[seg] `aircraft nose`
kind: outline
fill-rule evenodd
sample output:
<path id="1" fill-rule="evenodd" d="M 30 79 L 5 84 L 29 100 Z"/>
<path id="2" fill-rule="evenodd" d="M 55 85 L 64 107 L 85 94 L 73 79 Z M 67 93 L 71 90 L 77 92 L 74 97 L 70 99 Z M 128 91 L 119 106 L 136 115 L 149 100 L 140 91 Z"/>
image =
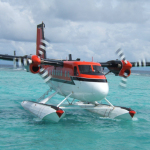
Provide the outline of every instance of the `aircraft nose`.
<path id="1" fill-rule="evenodd" d="M 99 101 L 105 98 L 107 95 L 109 91 L 108 83 L 95 83 L 93 87 L 93 95 L 95 99 L 95 101 Z"/>

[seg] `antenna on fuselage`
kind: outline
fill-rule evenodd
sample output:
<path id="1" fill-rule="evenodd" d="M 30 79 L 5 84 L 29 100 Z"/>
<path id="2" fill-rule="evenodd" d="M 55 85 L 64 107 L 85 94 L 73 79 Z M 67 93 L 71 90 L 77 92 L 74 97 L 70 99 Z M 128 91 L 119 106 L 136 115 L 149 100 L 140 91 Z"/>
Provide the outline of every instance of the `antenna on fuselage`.
<path id="1" fill-rule="evenodd" d="M 69 54 L 69 61 L 72 61 L 72 54 Z"/>

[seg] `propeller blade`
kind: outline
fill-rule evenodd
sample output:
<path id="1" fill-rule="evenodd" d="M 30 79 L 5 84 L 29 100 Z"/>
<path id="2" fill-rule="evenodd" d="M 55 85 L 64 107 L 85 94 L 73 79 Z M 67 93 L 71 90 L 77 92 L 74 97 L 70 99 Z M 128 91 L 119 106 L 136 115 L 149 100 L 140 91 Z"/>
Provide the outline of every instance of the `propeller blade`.
<path id="1" fill-rule="evenodd" d="M 125 63 L 127 63 L 125 56 L 122 50 L 121 49 L 120 47 L 116 52 L 117 55 L 119 56 L 120 60 L 124 60 Z"/>
<path id="2" fill-rule="evenodd" d="M 133 68 L 134 67 L 141 67 L 150 66 L 150 62 L 147 62 L 146 59 L 142 59 L 144 60 L 140 60 L 137 62 L 131 62 Z"/>
<path id="3" fill-rule="evenodd" d="M 24 62 L 24 66 L 27 66 L 27 59 L 24 59 L 23 64 Z"/>
<path id="4" fill-rule="evenodd" d="M 126 77 L 122 77 L 122 78 L 119 85 L 124 88 L 126 88 L 127 80 L 127 78 Z"/>
<path id="5" fill-rule="evenodd" d="M 32 60 L 30 59 L 28 59 L 28 63 L 31 64 L 32 62 Z"/>
<path id="6" fill-rule="evenodd" d="M 21 58 L 18 59 L 18 64 L 21 69 L 22 67 L 22 65 Z"/>
<path id="7" fill-rule="evenodd" d="M 41 38 L 41 43 L 42 43 L 48 46 L 49 44 L 49 40 L 45 39 L 46 40 L 42 39 Z"/>
<path id="8" fill-rule="evenodd" d="M 43 53 L 40 49 L 39 51 L 39 54 L 42 55 L 43 55 Z"/>
<path id="9" fill-rule="evenodd" d="M 41 39 L 38 52 L 38 56 L 41 57 L 44 55 L 45 55 L 46 50 L 46 46 L 49 45 L 49 41 L 45 39 Z"/>
<path id="10" fill-rule="evenodd" d="M 29 59 L 25 58 L 24 59 L 20 57 L 18 59 L 18 64 L 20 68 L 25 67 L 29 64 L 33 63 L 32 62 L 32 60 L 28 58 Z"/>
<path id="11" fill-rule="evenodd" d="M 16 58 L 13 58 L 13 65 L 15 69 L 16 67 Z"/>
<path id="12" fill-rule="evenodd" d="M 46 46 L 40 45 L 40 48 L 44 50 L 46 50 Z"/>
<path id="13" fill-rule="evenodd" d="M 25 67 L 33 62 L 32 61 L 32 60 L 28 58 L 29 59 L 25 58 L 22 58 L 20 57 L 17 59 L 18 63 L 18 64 L 20 68 Z"/>

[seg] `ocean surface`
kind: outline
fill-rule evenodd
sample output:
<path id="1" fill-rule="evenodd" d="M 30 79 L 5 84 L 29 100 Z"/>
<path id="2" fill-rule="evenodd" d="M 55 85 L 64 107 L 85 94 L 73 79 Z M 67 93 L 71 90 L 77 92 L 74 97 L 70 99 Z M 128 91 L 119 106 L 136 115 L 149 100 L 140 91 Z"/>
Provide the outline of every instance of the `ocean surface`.
<path id="1" fill-rule="evenodd" d="M 53 123 L 41 120 L 33 116 L 22 108 L 21 103 L 23 100 L 35 101 L 49 89 L 49 88 L 43 81 L 39 75 L 34 75 L 25 71 L 6 68 L 4 69 L 1 65 L 0 72 L 0 150 L 12 150 L 21 149 L 36 150 L 40 149 L 45 150 L 49 149 L 52 150 L 89 150 L 94 149 L 121 150 L 142 150 L 150 150 L 150 71 L 134 71 L 128 79 L 126 89 L 121 88 L 118 86 L 121 78 L 112 74 L 107 75 L 109 86 L 109 92 L 107 99 L 114 105 L 128 107 L 136 111 L 137 113 L 133 120 L 122 120 L 103 118 L 96 114 L 94 114 L 85 110 L 72 110 L 66 111 L 66 116 L 57 123 Z M 64 97 L 57 95 L 48 102 L 49 104 L 58 104 Z"/>

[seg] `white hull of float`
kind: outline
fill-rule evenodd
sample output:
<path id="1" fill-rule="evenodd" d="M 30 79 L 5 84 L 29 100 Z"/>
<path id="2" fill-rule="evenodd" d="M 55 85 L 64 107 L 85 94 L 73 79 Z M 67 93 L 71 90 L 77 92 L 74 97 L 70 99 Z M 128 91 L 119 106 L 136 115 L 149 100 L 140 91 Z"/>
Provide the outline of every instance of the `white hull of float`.
<path id="1" fill-rule="evenodd" d="M 136 113 L 135 111 L 130 109 L 130 108 L 121 107 L 115 106 L 113 107 L 109 105 L 101 104 L 97 104 L 97 105 L 89 103 L 89 104 L 82 102 L 78 102 L 75 104 L 79 106 L 83 109 L 85 109 L 91 112 L 98 114 L 102 117 L 105 117 L 113 119 L 126 119 L 131 120 L 135 114 Z"/>
<path id="2" fill-rule="evenodd" d="M 23 101 L 21 104 L 24 109 L 29 111 L 31 113 L 39 118 L 44 120 L 48 120 L 53 122 L 57 122 L 65 116 L 65 112 L 61 109 L 55 106 L 45 104 L 33 102 L 31 101 Z"/>

